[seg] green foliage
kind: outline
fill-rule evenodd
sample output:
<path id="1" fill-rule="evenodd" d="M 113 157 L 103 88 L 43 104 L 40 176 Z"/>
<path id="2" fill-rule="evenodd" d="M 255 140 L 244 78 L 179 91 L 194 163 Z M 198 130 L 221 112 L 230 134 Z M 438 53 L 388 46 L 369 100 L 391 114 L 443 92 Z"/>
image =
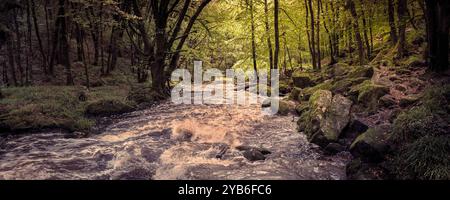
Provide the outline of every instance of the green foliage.
<path id="1" fill-rule="evenodd" d="M 433 180 L 450 180 L 450 138 L 447 136 L 426 136 L 414 142 L 405 146 L 398 154 L 393 162 L 394 166 L 394 171 L 398 179 L 410 179 Z"/>

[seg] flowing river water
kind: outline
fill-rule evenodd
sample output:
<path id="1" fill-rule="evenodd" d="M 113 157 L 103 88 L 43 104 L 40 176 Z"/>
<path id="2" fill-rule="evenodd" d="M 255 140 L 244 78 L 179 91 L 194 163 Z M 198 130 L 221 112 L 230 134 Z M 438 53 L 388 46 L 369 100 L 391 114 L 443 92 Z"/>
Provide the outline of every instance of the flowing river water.
<path id="1" fill-rule="evenodd" d="M 115 117 L 110 124 L 101 133 L 84 138 L 67 138 L 67 133 L 57 132 L 49 132 L 8 137 L 0 141 L 0 179 L 140 179 L 148 180 L 171 179 L 220 179 L 265 179 L 345 179 L 345 165 L 349 158 L 347 154 L 343 153 L 333 156 L 324 156 L 317 147 L 307 141 L 306 136 L 296 130 L 295 116 L 264 115 L 261 104 L 245 105 L 176 105 L 170 102 L 163 102 L 151 108 Z M 259 161 L 248 161 L 236 147 L 243 145 L 264 148 L 270 151 L 265 160 Z M 235 95 L 249 95 L 245 90 L 237 90 Z M 185 137 L 187 133 L 192 137 Z"/>

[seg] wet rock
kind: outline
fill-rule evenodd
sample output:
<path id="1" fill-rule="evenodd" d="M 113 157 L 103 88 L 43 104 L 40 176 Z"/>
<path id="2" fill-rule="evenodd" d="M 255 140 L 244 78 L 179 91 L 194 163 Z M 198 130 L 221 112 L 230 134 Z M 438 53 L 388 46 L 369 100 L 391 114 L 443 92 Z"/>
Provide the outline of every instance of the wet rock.
<path id="1" fill-rule="evenodd" d="M 346 148 L 340 144 L 338 143 L 329 143 L 325 148 L 325 150 L 324 148 L 326 154 L 330 155 L 334 155 L 338 153 L 346 150 Z"/>
<path id="2" fill-rule="evenodd" d="M 350 109 L 352 105 L 351 101 L 341 95 L 336 95 L 333 97 L 331 92 L 326 90 L 318 90 L 311 98 L 309 104 L 311 108 L 310 112 L 306 113 L 305 116 L 301 117 L 302 122 L 297 122 L 306 124 L 304 130 L 310 142 L 317 144 L 323 148 L 331 142 L 336 142 L 343 130 L 349 122 L 350 118 Z"/>
<path id="3" fill-rule="evenodd" d="M 308 104 L 307 102 L 302 102 L 302 103 L 296 106 L 295 110 L 298 115 L 302 115 L 303 113 L 309 109 Z"/>
<path id="4" fill-rule="evenodd" d="M 249 149 L 251 150 L 247 150 L 243 152 L 243 155 L 247 160 L 252 161 L 265 160 L 266 158 L 263 153 L 254 149 Z"/>
<path id="5" fill-rule="evenodd" d="M 89 134 L 88 133 L 80 132 L 72 132 L 74 133 L 70 133 L 66 135 L 65 134 L 65 138 L 70 138 L 77 139 L 84 138 L 88 137 Z"/>
<path id="6" fill-rule="evenodd" d="M 380 98 L 379 102 L 380 106 L 387 108 L 389 108 L 395 105 L 396 103 L 395 99 L 392 96 L 388 95 L 384 95 L 384 96 Z"/>
<path id="7" fill-rule="evenodd" d="M 243 145 L 241 145 L 234 148 L 238 149 L 236 150 L 243 151 L 249 151 L 251 150 L 258 151 L 264 155 L 272 154 L 271 153 L 271 151 L 265 148 L 259 147 L 255 147 Z"/>
<path id="8" fill-rule="evenodd" d="M 379 162 L 383 160 L 385 153 L 387 153 L 389 149 L 388 139 L 388 135 L 385 131 L 378 127 L 374 127 L 376 128 L 371 128 L 364 133 L 357 137 L 353 142 L 350 147 L 350 151 L 355 157 L 359 157 L 363 160 L 366 160 L 370 162 Z"/>

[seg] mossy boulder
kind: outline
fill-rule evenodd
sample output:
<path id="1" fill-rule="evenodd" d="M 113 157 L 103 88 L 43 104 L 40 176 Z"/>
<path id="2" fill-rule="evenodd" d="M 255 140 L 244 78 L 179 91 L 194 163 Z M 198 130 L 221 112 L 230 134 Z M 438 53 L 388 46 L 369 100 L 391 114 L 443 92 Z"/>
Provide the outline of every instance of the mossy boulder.
<path id="1" fill-rule="evenodd" d="M 313 87 L 306 88 L 302 90 L 298 98 L 300 102 L 301 101 L 308 101 L 310 98 L 316 91 L 321 90 L 331 90 L 331 89 L 333 86 L 333 84 L 331 80 L 328 80 L 324 82 L 317 85 Z"/>
<path id="2" fill-rule="evenodd" d="M 335 95 L 333 98 L 331 91 L 323 90 L 318 90 L 310 97 L 309 104 L 310 110 L 302 114 L 298 122 L 299 126 L 299 130 L 304 131 L 310 141 L 322 147 L 324 147 L 331 142 L 336 142 L 338 139 L 342 131 L 347 125 L 350 119 L 350 111 L 352 104 L 350 100 L 340 95 Z"/>
<path id="3" fill-rule="evenodd" d="M 86 108 L 85 114 L 89 115 L 94 116 L 105 116 L 117 114 L 121 114 L 133 111 L 134 107 L 129 103 L 123 101 L 117 100 L 102 100 L 91 103 Z"/>
<path id="4" fill-rule="evenodd" d="M 300 88 L 305 88 L 310 87 L 315 85 L 315 84 L 312 80 L 311 76 L 304 74 L 299 74 L 292 77 L 294 86 Z"/>
<path id="5" fill-rule="evenodd" d="M 367 80 L 367 78 L 363 77 L 359 77 L 357 78 L 347 78 L 335 81 L 332 85 L 330 89 L 333 93 L 337 93 L 342 94 L 346 96 L 349 95 L 350 88 L 356 85 L 360 84 Z"/>
<path id="6" fill-rule="evenodd" d="M 425 136 L 408 145 L 404 146 L 397 154 L 393 162 L 393 171 L 397 179 L 401 179 L 438 180 L 450 180 L 450 138 L 447 134 L 446 136 Z"/>
<path id="7" fill-rule="evenodd" d="M 290 99 L 295 101 L 299 101 L 299 95 L 301 94 L 302 90 L 301 88 L 295 87 L 291 90 L 291 92 L 289 96 Z"/>
<path id="8" fill-rule="evenodd" d="M 355 67 L 350 71 L 346 77 L 349 78 L 354 78 L 352 79 L 364 77 L 365 78 L 372 78 L 372 77 L 374 74 L 374 70 L 372 66 L 367 65 L 365 66 L 361 66 Z"/>
<path id="9" fill-rule="evenodd" d="M 379 105 L 379 99 L 385 95 L 389 93 L 389 88 L 385 87 L 386 86 L 377 85 L 373 83 L 369 80 L 367 80 L 351 89 L 350 92 L 353 95 L 357 95 L 357 102 L 360 103 L 366 107 L 367 111 L 371 112 L 375 112 L 378 109 Z"/>
<path id="10" fill-rule="evenodd" d="M 330 78 L 342 76 L 346 75 L 350 70 L 351 72 L 351 68 L 348 64 L 344 63 L 336 63 L 336 64 L 326 67 L 323 69 L 323 73 L 329 77 L 327 78 Z"/>
<path id="11" fill-rule="evenodd" d="M 350 146 L 350 152 L 356 157 L 360 157 L 364 160 L 372 162 L 379 162 L 383 160 L 384 154 L 388 153 L 389 147 L 388 140 L 389 136 L 384 130 L 378 127 L 370 128 L 364 133 L 357 137 Z"/>

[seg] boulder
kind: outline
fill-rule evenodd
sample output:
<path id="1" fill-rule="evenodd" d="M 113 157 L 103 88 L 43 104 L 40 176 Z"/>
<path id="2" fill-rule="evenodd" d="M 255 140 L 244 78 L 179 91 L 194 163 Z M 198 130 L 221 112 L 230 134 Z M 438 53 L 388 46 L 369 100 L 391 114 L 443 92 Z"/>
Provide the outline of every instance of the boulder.
<path id="1" fill-rule="evenodd" d="M 314 83 L 309 76 L 303 75 L 297 75 L 292 78 L 293 80 L 294 86 L 300 88 L 305 88 L 310 87 L 314 85 Z"/>
<path id="2" fill-rule="evenodd" d="M 379 162 L 384 159 L 384 155 L 388 152 L 389 148 L 388 139 L 388 134 L 382 129 L 378 127 L 368 129 L 365 133 L 364 133 L 357 137 L 353 142 L 350 147 L 350 151 L 354 157 L 359 157 L 363 160 L 371 162 Z"/>
<path id="3" fill-rule="evenodd" d="M 283 101 L 285 100 L 281 100 L 279 101 L 279 105 L 278 114 L 281 115 L 288 115 L 292 110 L 293 112 L 295 108 L 295 104 L 294 106 L 291 102 Z"/>
<path id="4" fill-rule="evenodd" d="M 376 111 L 378 109 L 379 103 L 379 99 L 385 95 L 389 93 L 389 88 L 380 85 L 374 84 L 369 80 L 367 80 L 351 89 L 350 93 L 357 94 L 358 94 L 358 96 L 357 101 L 365 106 L 366 106 L 367 111 L 372 112 Z"/>
<path id="5" fill-rule="evenodd" d="M 368 78 L 372 78 L 373 74 L 374 76 L 374 70 L 372 66 L 367 65 L 365 66 L 357 67 L 353 69 L 353 70 L 348 73 L 347 77 L 350 78 L 359 78 L 363 77 Z"/>
<path id="6" fill-rule="evenodd" d="M 297 87 L 294 87 L 291 91 L 290 95 L 290 99 L 294 100 L 295 101 L 299 101 L 299 96 L 301 93 L 302 89 Z"/>
<path id="7" fill-rule="evenodd" d="M 403 97 L 405 98 L 401 98 L 399 101 L 399 103 L 400 107 L 405 108 L 410 106 L 414 104 L 418 101 L 418 98 L 408 97 Z"/>
<path id="8" fill-rule="evenodd" d="M 355 119 L 351 121 L 345 129 L 344 129 L 341 137 L 346 138 L 351 138 L 352 140 L 354 139 L 363 133 L 367 131 L 369 127 L 365 124 L 359 120 Z"/>
<path id="9" fill-rule="evenodd" d="M 299 124 L 304 124 L 304 131 L 310 141 L 311 142 L 317 144 L 323 148 L 331 142 L 337 142 L 342 130 L 348 125 L 350 118 L 350 111 L 352 104 L 350 100 L 341 95 L 336 95 L 333 97 L 331 92 L 326 90 L 319 90 L 311 96 L 309 103 L 310 111 L 302 115 Z"/>
<path id="10" fill-rule="evenodd" d="M 249 149 L 251 150 L 247 150 L 243 152 L 243 155 L 247 160 L 252 161 L 265 160 L 266 158 L 263 153 L 254 149 Z"/>

